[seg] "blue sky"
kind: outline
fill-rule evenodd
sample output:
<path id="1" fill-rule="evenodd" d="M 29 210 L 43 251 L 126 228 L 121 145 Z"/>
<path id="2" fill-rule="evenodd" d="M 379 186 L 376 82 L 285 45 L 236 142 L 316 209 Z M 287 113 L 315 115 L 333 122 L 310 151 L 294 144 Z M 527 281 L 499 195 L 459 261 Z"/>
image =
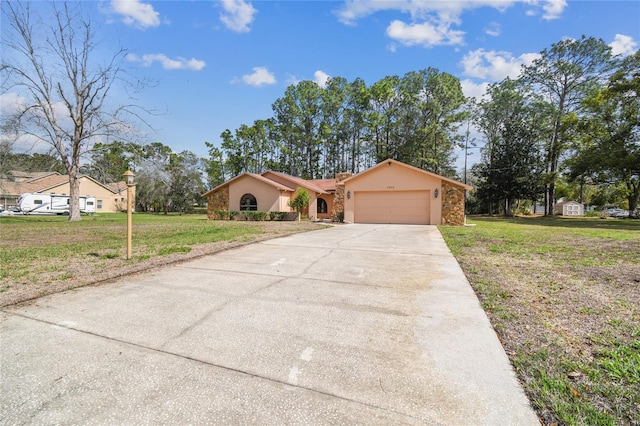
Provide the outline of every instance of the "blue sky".
<path id="1" fill-rule="evenodd" d="M 460 79 L 466 95 L 479 97 L 488 83 L 517 76 L 520 65 L 531 61 L 539 51 L 564 38 L 578 38 L 583 35 L 601 38 L 612 46 L 615 53 L 628 54 L 640 48 L 640 1 L 490 0 L 439 1 L 252 1 L 236 0 L 214 1 L 138 1 L 84 2 L 85 8 L 101 26 L 107 47 L 120 45 L 129 51 L 125 66 L 134 76 L 152 78 L 158 84 L 143 90 L 138 101 L 142 106 L 159 111 L 163 115 L 148 117 L 155 131 L 148 140 L 161 142 L 177 151 L 188 150 L 206 157 L 205 140 L 219 145 L 221 132 L 272 116 L 271 104 L 284 93 L 287 86 L 302 80 L 314 80 L 323 85 L 327 77 L 362 78 L 369 85 L 388 75 L 399 75 L 429 67 L 453 74 Z M 3 93 L 3 109 L 10 102 L 10 94 Z"/>

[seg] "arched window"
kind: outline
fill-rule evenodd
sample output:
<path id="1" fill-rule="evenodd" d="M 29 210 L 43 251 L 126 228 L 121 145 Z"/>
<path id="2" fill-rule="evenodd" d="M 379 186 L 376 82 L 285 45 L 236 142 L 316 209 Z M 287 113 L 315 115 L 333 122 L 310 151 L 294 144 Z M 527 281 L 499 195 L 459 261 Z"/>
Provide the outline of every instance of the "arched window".
<path id="1" fill-rule="evenodd" d="M 317 201 L 317 213 L 319 214 L 323 214 L 328 212 L 328 208 L 327 203 L 324 199 L 320 198 L 318 198 Z"/>
<path id="2" fill-rule="evenodd" d="M 240 201 L 240 211 L 257 211 L 257 202 L 256 197 L 249 193 L 244 195 L 243 195 Z"/>

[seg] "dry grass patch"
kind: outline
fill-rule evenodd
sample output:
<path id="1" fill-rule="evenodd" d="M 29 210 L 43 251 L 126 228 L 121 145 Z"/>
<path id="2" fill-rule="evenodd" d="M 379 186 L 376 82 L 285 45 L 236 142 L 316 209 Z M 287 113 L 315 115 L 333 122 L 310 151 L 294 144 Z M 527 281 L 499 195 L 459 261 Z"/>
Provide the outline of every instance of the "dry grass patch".
<path id="1" fill-rule="evenodd" d="M 544 218 L 514 219 L 477 218 L 469 222 L 477 226 L 460 228 L 440 228 L 446 240 L 461 265 L 496 330 L 537 413 L 545 424 L 609 425 L 620 424 L 637 424 L 640 417 L 640 221 L 625 220 L 553 219 Z"/>

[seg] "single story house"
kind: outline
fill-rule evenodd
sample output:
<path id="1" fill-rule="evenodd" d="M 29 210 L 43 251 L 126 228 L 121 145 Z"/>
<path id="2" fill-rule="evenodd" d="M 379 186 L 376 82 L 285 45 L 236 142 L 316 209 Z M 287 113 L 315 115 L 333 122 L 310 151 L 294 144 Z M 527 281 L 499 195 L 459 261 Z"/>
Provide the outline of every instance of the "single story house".
<path id="1" fill-rule="evenodd" d="M 69 177 L 56 172 L 30 172 L 12 171 L 0 179 L 0 203 L 6 209 L 16 205 L 19 197 L 25 193 L 50 193 L 62 195 L 68 195 L 70 192 Z M 80 195 L 92 196 L 96 198 L 96 213 L 107 212 L 117 212 L 126 210 L 126 191 L 127 187 L 124 181 L 111 184 L 103 184 L 88 176 L 81 176 L 80 181 Z"/>
<path id="2" fill-rule="evenodd" d="M 584 216 L 584 208 L 583 204 L 573 201 L 562 201 L 554 204 L 554 213 L 564 216 Z"/>
<path id="3" fill-rule="evenodd" d="M 208 219 L 216 219 L 216 211 L 238 211 L 249 210 L 290 212 L 289 202 L 295 195 L 295 191 L 302 186 L 311 195 L 307 214 L 312 220 L 331 219 L 354 223 L 438 224 L 464 225 L 464 213 L 465 191 L 473 188 L 469 185 L 414 167 L 392 159 L 388 159 L 356 175 L 346 173 L 338 174 L 335 179 L 307 180 L 272 171 L 268 171 L 261 174 L 244 173 L 229 180 L 204 194 L 208 199 Z"/>

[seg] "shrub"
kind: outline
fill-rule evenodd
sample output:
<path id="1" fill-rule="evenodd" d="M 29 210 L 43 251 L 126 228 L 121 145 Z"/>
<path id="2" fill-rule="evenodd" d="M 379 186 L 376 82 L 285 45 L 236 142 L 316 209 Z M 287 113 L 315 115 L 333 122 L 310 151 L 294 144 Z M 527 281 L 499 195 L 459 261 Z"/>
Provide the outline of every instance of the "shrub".
<path id="1" fill-rule="evenodd" d="M 213 216 L 215 220 L 228 220 L 230 217 L 230 212 L 225 210 L 216 210 L 213 212 Z"/>
<path id="2" fill-rule="evenodd" d="M 244 212 L 243 212 L 246 218 L 246 220 L 255 221 L 265 221 L 267 218 L 267 212 L 261 211 L 246 211 Z"/>
<path id="3" fill-rule="evenodd" d="M 283 221 L 286 215 L 286 212 L 274 211 L 268 213 L 271 221 Z"/>
<path id="4" fill-rule="evenodd" d="M 291 199 L 287 204 L 296 211 L 300 213 L 309 205 L 310 199 L 309 193 L 303 188 L 299 187 L 296 192 L 295 197 Z"/>
<path id="5" fill-rule="evenodd" d="M 229 214 L 229 219 L 232 220 L 236 217 L 240 215 L 240 212 L 236 211 L 230 211 Z"/>
<path id="6" fill-rule="evenodd" d="M 526 206 L 522 205 L 516 209 L 515 214 L 525 215 L 527 216 L 532 215 L 532 211 Z"/>

